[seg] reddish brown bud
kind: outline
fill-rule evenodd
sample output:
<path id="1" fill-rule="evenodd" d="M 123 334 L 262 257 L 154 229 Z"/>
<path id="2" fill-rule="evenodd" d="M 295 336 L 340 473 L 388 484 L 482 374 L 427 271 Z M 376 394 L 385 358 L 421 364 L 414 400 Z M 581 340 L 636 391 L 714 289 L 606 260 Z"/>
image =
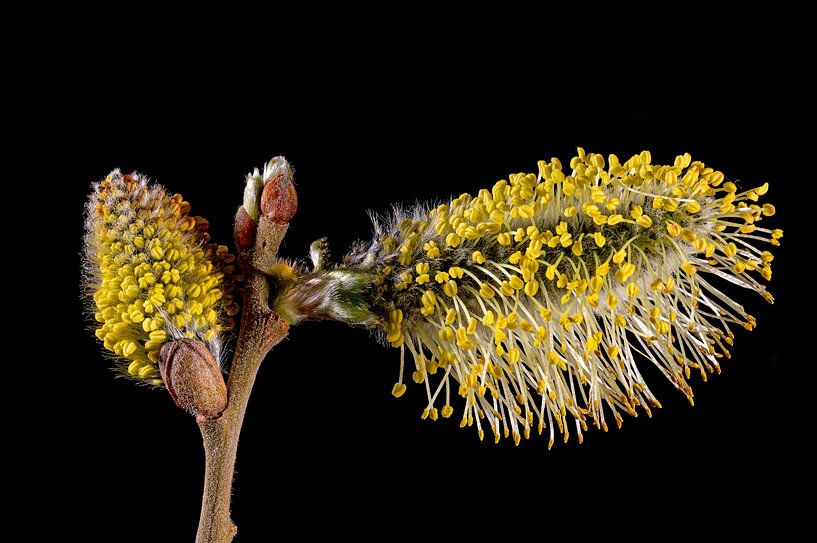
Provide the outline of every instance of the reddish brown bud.
<path id="1" fill-rule="evenodd" d="M 241 206 L 238 211 L 236 216 L 234 230 L 234 237 L 236 245 L 239 250 L 247 249 L 254 244 L 256 235 L 257 223 L 250 218 L 245 208 Z"/>
<path id="2" fill-rule="evenodd" d="M 184 338 L 171 341 L 165 344 L 160 351 L 160 371 L 170 396 L 179 407 L 192 412 L 203 419 L 211 420 L 220 417 L 227 405 L 227 389 L 222 375 L 212 355 L 203 342 L 198 340 Z"/>
<path id="3" fill-rule="evenodd" d="M 264 187 L 261 198 L 261 211 L 266 217 L 275 222 L 282 223 L 288 223 L 294 215 L 297 210 L 297 194 L 291 179 L 285 174 L 280 174 L 270 180 Z"/>

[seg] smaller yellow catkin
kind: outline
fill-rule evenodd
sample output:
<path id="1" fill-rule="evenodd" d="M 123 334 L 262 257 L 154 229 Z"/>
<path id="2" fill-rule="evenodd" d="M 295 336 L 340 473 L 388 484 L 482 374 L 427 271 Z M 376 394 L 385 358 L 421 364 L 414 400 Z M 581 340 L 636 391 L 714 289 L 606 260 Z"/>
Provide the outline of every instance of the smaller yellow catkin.
<path id="1" fill-rule="evenodd" d="M 233 326 L 233 317 L 240 311 L 234 297 L 233 274 L 235 270 L 235 259 L 226 246 L 209 243 L 208 220 L 190 214 L 190 205 L 179 195 L 169 195 L 164 188 L 136 174 L 123 174 L 117 169 L 95 186 L 87 208 L 84 260 L 87 272 L 87 288 L 91 296 L 97 325 L 95 333 L 107 351 L 114 355 L 126 376 L 155 385 L 162 385 L 158 364 L 160 350 L 165 343 L 176 338 L 195 338 L 206 342 L 215 360 L 219 360 L 221 344 L 219 333 Z"/>

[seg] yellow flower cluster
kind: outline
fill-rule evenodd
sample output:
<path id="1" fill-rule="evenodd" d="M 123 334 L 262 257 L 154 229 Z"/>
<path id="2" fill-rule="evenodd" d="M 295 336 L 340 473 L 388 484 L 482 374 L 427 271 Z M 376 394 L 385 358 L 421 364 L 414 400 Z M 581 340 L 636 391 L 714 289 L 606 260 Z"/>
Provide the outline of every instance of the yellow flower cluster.
<path id="1" fill-rule="evenodd" d="M 189 215 L 190 205 L 179 195 L 168 195 L 160 185 L 151 184 L 136 174 L 123 175 L 117 169 L 95 187 L 87 209 L 85 258 L 89 289 L 93 299 L 95 319 L 99 324 L 95 332 L 105 348 L 121 360 L 126 375 L 156 385 L 162 384 L 158 367 L 159 351 L 167 340 L 182 337 L 193 337 L 206 341 L 218 361 L 220 347 L 219 332 L 233 327 L 232 317 L 240 310 L 233 297 L 232 277 L 235 258 L 224 245 L 209 244 L 208 223 L 205 218 Z"/>
<path id="2" fill-rule="evenodd" d="M 376 291 L 388 343 L 414 356 L 413 381 L 424 384 L 429 401 L 422 417 L 432 417 L 452 415 L 451 389 L 465 399 L 461 425 L 476 425 L 481 439 L 486 426 L 496 437 L 512 435 L 517 444 L 535 425 L 540 433 L 548 427 L 552 446 L 555 426 L 566 441 L 573 426 L 580 441 L 589 424 L 607 430 L 610 417 L 620 426 L 623 414 L 660 405 L 643 380 L 636 363 L 639 358 L 657 366 L 692 402 L 692 392 L 687 382 L 693 369 L 705 378 L 729 352 L 733 324 L 752 329 L 756 320 L 716 285 L 718 278 L 757 292 L 770 302 L 774 300 L 759 280 L 770 280 L 772 254 L 755 246 L 762 241 L 776 246 L 783 232 L 757 226 L 762 219 L 775 213 L 774 205 L 759 203 L 769 185 L 741 191 L 721 173 L 682 154 L 670 165 L 655 165 L 648 150 L 621 162 L 615 155 L 604 156 L 579 149 L 567 168 L 557 159 L 538 162 L 538 173 L 516 173 L 473 196 L 464 194 L 431 210 L 396 219 L 372 245 Z M 403 364 L 393 392 L 398 397 L 404 392 Z M 432 384 L 430 377 L 439 372 L 443 375 Z"/>

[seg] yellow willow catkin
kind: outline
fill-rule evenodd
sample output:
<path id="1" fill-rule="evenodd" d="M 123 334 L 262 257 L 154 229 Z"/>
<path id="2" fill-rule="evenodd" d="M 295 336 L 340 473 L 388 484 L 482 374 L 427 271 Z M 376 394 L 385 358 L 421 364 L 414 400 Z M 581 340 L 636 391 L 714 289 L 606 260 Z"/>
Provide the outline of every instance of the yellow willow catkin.
<path id="1" fill-rule="evenodd" d="M 232 276 L 235 258 L 224 245 L 210 244 L 206 218 L 189 215 L 190 205 L 179 195 L 169 195 L 161 185 L 151 183 L 136 173 L 124 175 L 115 169 L 104 181 L 94 185 L 87 207 L 84 261 L 87 291 L 92 300 L 94 316 L 97 323 L 95 333 L 106 349 L 115 356 L 124 374 L 152 385 L 162 385 L 158 364 L 160 348 L 166 341 L 182 337 L 196 338 L 206 342 L 215 360 L 219 360 L 221 346 L 220 331 L 232 328 L 234 315 L 240 310 L 233 298 Z"/>
<path id="2" fill-rule="evenodd" d="M 456 396 L 462 397 L 461 426 L 475 426 L 481 440 L 487 428 L 496 438 L 512 436 L 517 444 L 535 428 L 541 433 L 548 429 L 551 447 L 557 430 L 566 441 L 574 429 L 580 442 L 589 425 L 607 430 L 611 420 L 621 426 L 622 415 L 661 406 L 642 378 L 637 361 L 653 363 L 692 402 L 689 374 L 719 371 L 719 358 L 729 355 L 735 325 L 751 330 L 756 320 L 716 284 L 725 282 L 760 293 L 769 303 L 774 300 L 760 281 L 771 279 L 772 254 L 757 247 L 763 243 L 778 245 L 783 232 L 757 226 L 776 209 L 760 202 L 769 185 L 741 191 L 717 171 L 683 154 L 670 165 L 654 165 L 647 150 L 621 163 L 615 155 L 588 154 L 581 148 L 566 168 L 558 159 L 538 163 L 538 173 L 516 173 L 473 195 L 463 194 L 444 205 L 397 214 L 389 224 L 379 226 L 374 242 L 346 256 L 346 266 L 366 270 L 375 276 L 371 310 L 380 316 L 386 341 L 401 350 L 401 373 L 392 393 L 403 396 L 405 354 L 413 359 L 411 379 L 425 388 L 428 400 L 422 418 L 451 417 Z"/>

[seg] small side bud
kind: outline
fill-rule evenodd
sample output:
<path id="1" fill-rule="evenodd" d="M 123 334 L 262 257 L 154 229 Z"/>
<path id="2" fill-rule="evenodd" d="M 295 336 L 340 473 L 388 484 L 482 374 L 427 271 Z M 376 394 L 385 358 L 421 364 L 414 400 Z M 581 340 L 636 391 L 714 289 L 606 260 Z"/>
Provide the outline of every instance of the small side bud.
<path id="1" fill-rule="evenodd" d="M 161 375 L 170 394 L 176 405 L 195 414 L 200 418 L 210 420 L 219 418 L 227 406 L 227 390 L 222 374 L 212 355 L 203 342 L 198 340 L 184 338 L 168 342 L 161 348 L 159 360 Z"/>
<path id="2" fill-rule="evenodd" d="M 264 187 L 264 181 L 257 171 L 247 175 L 245 189 L 242 205 L 251 220 L 257 221 L 260 215 L 260 199 L 262 191 Z"/>
<path id="3" fill-rule="evenodd" d="M 264 187 L 261 198 L 261 212 L 269 219 L 278 223 L 288 223 L 294 215 L 297 210 L 298 201 L 296 192 L 290 176 L 285 173 L 281 173 L 269 180 Z"/>
<path id="4" fill-rule="evenodd" d="M 318 272 L 323 270 L 329 258 L 328 242 L 327 238 L 322 238 L 313 242 L 310 246 L 309 253 L 310 259 L 313 265 L 313 272 Z"/>
<path id="5" fill-rule="evenodd" d="M 237 213 L 234 226 L 234 237 L 236 245 L 239 250 L 247 249 L 254 244 L 256 236 L 257 222 L 251 219 L 244 206 L 241 206 Z"/>

